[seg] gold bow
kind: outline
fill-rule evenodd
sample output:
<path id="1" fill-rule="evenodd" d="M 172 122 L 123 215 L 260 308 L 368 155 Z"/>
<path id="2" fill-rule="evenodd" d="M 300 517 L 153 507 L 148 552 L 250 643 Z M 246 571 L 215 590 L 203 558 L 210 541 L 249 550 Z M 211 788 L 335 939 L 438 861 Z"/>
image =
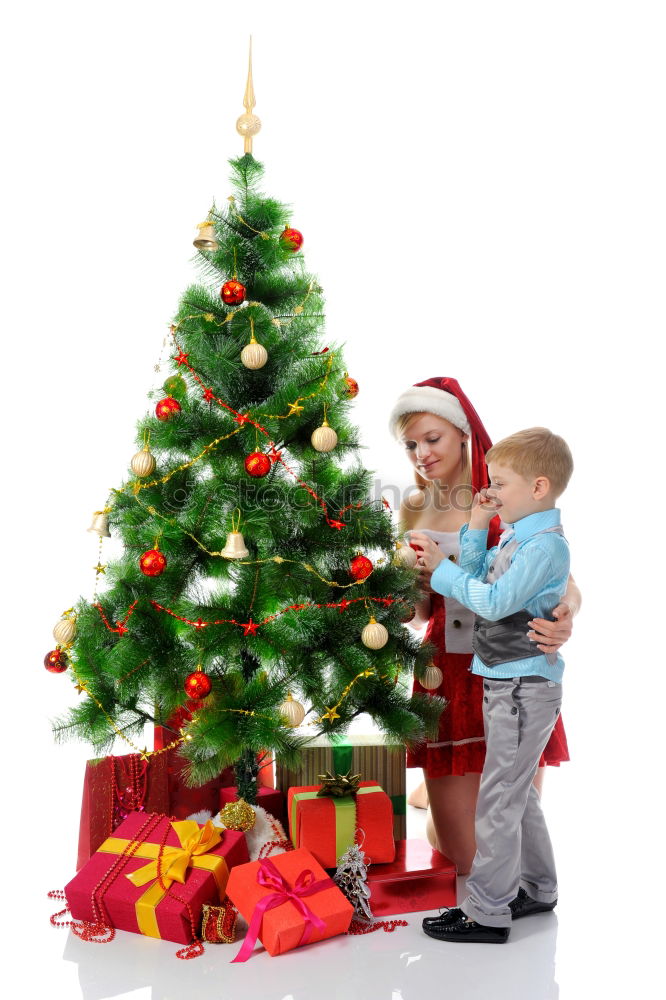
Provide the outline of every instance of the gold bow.
<path id="1" fill-rule="evenodd" d="M 168 888 L 174 880 L 184 884 L 188 867 L 192 864 L 193 858 L 207 853 L 219 844 L 221 840 L 220 832 L 209 819 L 202 828 L 195 821 L 172 821 L 172 826 L 181 844 L 181 848 L 169 846 L 165 847 L 160 857 L 141 868 L 126 876 L 135 886 L 140 887 L 159 878 L 164 888 Z"/>
<path id="2" fill-rule="evenodd" d="M 350 771 L 343 775 L 339 774 L 335 775 L 328 771 L 324 774 L 318 776 L 322 786 L 316 794 L 321 797 L 328 796 L 336 798 L 341 798 L 355 795 L 358 791 L 361 779 L 361 774 L 352 775 Z"/>

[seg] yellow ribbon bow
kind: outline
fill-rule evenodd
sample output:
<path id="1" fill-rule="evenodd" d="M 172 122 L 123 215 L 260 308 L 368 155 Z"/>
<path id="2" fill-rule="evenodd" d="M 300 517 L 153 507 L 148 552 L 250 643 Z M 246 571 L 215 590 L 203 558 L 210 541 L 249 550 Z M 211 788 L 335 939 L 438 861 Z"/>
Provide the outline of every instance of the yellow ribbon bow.
<path id="1" fill-rule="evenodd" d="M 209 819 L 202 828 L 195 821 L 175 821 L 171 824 L 181 844 L 181 848 L 166 846 L 160 857 L 141 868 L 126 876 L 135 886 L 139 887 L 160 877 L 162 884 L 166 889 L 175 881 L 184 884 L 188 867 L 192 864 L 193 858 L 207 853 L 221 842 L 221 834 Z"/>

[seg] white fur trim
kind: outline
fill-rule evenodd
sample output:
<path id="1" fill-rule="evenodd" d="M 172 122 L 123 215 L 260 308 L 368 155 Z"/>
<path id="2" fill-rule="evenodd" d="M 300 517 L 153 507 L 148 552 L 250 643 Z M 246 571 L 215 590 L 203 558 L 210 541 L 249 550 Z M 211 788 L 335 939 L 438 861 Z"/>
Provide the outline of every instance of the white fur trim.
<path id="1" fill-rule="evenodd" d="M 413 386 L 399 397 L 390 415 L 389 426 L 391 432 L 395 437 L 397 421 L 403 414 L 422 412 L 433 413 L 447 420 L 465 433 L 469 434 L 471 429 L 460 402 L 452 393 L 430 386 Z"/>

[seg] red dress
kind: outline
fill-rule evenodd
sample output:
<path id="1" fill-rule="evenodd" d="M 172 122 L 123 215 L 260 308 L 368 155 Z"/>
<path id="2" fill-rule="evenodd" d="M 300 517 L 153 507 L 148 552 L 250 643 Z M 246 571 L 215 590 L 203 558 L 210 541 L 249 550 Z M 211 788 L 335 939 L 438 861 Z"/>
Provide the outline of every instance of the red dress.
<path id="1" fill-rule="evenodd" d="M 437 648 L 432 662 L 442 670 L 443 682 L 435 693 L 446 698 L 448 703 L 440 718 L 439 731 L 436 739 L 407 754 L 407 767 L 422 767 L 430 778 L 482 771 L 485 757 L 485 745 L 482 710 L 483 678 L 469 672 L 473 656 L 471 649 L 473 614 L 452 599 L 433 593 L 431 597 L 432 609 L 424 640 L 432 643 Z M 539 764 L 556 766 L 570 759 L 561 715 L 557 721 Z M 458 532 L 441 532 L 419 529 L 433 538 L 448 556 L 457 558 L 459 549 Z M 489 547 L 497 543 L 497 529 L 489 531 Z M 425 692 L 415 678 L 414 691 Z"/>

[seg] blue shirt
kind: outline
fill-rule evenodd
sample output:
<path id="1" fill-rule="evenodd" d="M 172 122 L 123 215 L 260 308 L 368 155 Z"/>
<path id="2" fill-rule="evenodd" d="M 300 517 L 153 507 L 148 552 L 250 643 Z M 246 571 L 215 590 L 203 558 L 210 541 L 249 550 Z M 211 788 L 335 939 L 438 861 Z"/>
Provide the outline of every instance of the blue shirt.
<path id="1" fill-rule="evenodd" d="M 515 539 L 519 544 L 508 570 L 493 583 L 485 582 L 489 568 L 500 547 L 487 548 L 487 530 L 470 530 L 466 524 L 460 530 L 460 555 L 458 565 L 443 559 L 432 574 L 431 585 L 436 592 L 454 598 L 477 614 L 489 620 L 498 620 L 525 608 L 534 617 L 549 618 L 566 590 L 570 565 L 568 542 L 557 532 L 537 533 L 560 524 L 560 510 L 554 508 L 527 516 L 513 524 L 513 534 L 502 538 L 502 543 Z M 471 668 L 472 672 L 486 677 L 509 678 L 516 676 L 541 675 L 557 683 L 561 682 L 565 662 L 558 653 L 554 663 L 550 663 L 546 655 L 537 651 L 536 656 L 488 667 L 475 654 Z"/>

